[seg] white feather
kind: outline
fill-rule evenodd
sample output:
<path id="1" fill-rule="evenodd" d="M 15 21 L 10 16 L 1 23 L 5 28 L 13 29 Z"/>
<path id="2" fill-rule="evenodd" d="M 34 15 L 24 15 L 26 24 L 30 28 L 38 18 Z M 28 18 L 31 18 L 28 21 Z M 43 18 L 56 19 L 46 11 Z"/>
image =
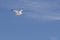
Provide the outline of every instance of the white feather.
<path id="1" fill-rule="evenodd" d="M 11 10 L 17 14 L 15 15 L 22 15 L 23 13 L 22 12 L 23 10 L 18 11 L 20 10 Z"/>

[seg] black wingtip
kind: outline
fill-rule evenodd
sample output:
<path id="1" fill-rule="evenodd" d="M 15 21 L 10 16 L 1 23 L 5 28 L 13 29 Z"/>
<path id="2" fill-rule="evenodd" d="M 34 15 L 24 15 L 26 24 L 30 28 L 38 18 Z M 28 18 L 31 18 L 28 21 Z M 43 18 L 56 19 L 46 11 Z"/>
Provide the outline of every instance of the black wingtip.
<path id="1" fill-rule="evenodd" d="M 13 9 L 10 10 L 13 11 Z"/>

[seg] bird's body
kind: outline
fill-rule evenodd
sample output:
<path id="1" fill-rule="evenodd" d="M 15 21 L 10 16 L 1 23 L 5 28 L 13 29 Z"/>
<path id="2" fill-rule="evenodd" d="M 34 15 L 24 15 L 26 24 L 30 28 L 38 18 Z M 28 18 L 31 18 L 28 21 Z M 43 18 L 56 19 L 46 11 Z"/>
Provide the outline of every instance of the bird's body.
<path id="1" fill-rule="evenodd" d="M 24 10 L 17 10 L 11 9 L 11 11 L 15 12 L 17 16 L 24 14 L 21 12 Z"/>

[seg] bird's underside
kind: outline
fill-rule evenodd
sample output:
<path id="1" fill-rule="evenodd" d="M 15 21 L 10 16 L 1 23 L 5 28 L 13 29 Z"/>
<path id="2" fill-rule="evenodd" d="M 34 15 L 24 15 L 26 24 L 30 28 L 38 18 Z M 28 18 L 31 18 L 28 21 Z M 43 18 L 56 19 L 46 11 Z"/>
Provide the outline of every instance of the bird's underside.
<path id="1" fill-rule="evenodd" d="M 20 10 L 13 10 L 12 8 L 12 11 L 16 13 L 17 16 L 21 15 L 23 10 L 18 11 Z"/>

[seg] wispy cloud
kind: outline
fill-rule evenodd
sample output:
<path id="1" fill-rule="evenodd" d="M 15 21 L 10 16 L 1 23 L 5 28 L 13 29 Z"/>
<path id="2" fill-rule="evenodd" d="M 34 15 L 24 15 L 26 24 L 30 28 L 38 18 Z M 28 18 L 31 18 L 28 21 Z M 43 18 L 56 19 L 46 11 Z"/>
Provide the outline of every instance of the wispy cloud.
<path id="1" fill-rule="evenodd" d="M 45 1 L 40 2 L 36 1 L 38 2 L 34 1 L 32 1 L 26 5 L 28 6 L 28 7 L 32 9 L 32 11 L 33 11 L 35 12 L 31 12 L 28 16 L 32 17 L 31 18 L 43 20 L 43 19 L 46 20 L 60 20 L 60 4 L 59 6 L 60 3 L 58 1 L 60 0 L 54 1 L 50 0 L 52 1 L 47 1 L 43 2 Z"/>
<path id="2" fill-rule="evenodd" d="M 16 0 L 11 0 L 7 2 L 5 0 L 4 3 L 3 2 L 1 2 L 1 8 L 8 8 L 8 9 L 14 8 L 17 9 L 18 8 L 19 9 L 19 8 L 23 8 L 24 9 L 24 12 L 26 15 L 24 15 L 34 19 L 38 19 L 39 20 L 40 19 L 40 20 L 43 20 L 44 19 L 44 20 L 60 20 L 60 2 L 59 2 L 60 0 L 49 0 L 48 2 L 47 0 L 18 0 L 16 1 Z M 28 11 L 25 11 L 25 10 L 28 10 Z M 3 1 L 3 0 L 2 0 Z M 3 4 L 3 5 L 2 4 Z M 5 5 L 6 4 L 6 5 Z"/>
<path id="3" fill-rule="evenodd" d="M 38 14 L 34 15 L 30 14 L 32 15 L 27 15 L 31 18 L 41 20 L 60 20 L 60 16 L 56 16 L 52 15 L 54 16 L 46 15 L 36 15 Z"/>
<path id="4" fill-rule="evenodd" d="M 50 37 L 50 40 L 58 40 L 58 38 L 54 36 Z"/>

